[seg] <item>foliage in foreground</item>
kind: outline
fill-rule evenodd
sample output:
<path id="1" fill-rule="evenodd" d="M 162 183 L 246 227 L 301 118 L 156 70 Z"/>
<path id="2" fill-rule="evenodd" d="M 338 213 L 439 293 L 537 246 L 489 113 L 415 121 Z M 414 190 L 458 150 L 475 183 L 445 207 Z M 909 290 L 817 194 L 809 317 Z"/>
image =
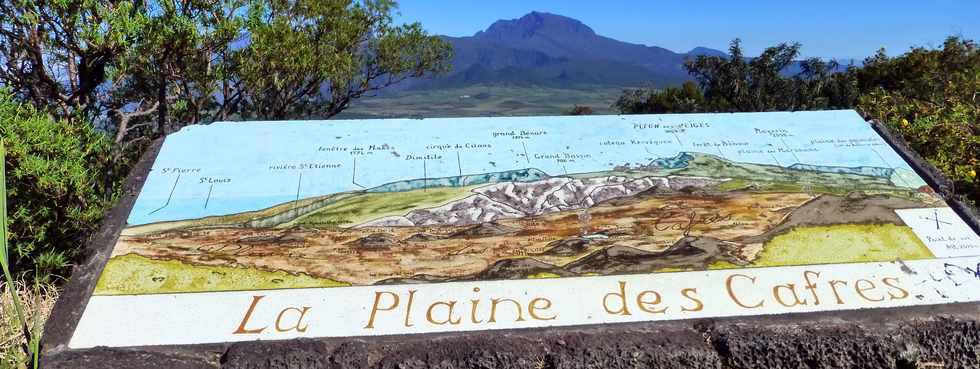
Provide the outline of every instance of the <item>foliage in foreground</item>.
<path id="1" fill-rule="evenodd" d="M 0 134 L 6 146 L 6 172 L 10 258 L 12 269 L 22 276 L 36 272 L 43 277 L 51 274 L 65 276 L 69 265 L 79 255 L 84 237 L 95 229 L 111 201 L 105 194 L 113 192 L 111 182 L 102 181 L 112 144 L 106 136 L 96 131 L 89 125 L 55 121 L 29 104 L 17 102 L 10 93 L 0 90 Z"/>
<path id="2" fill-rule="evenodd" d="M 697 82 L 656 90 L 626 90 L 614 105 L 623 114 L 657 113 L 783 111 L 838 109 L 855 109 L 868 117 L 881 121 L 900 133 L 912 148 L 954 181 L 955 193 L 975 203 L 980 203 L 980 122 L 980 50 L 974 42 L 953 37 L 948 39 L 941 49 L 915 48 L 898 57 L 889 57 L 882 51 L 865 60 L 862 67 L 851 66 L 841 72 L 838 63 L 811 59 L 795 62 L 799 54 L 799 44 L 782 44 L 769 48 L 757 58 L 744 58 L 738 39 L 733 42 L 729 52 L 732 57 L 702 56 L 686 62 L 685 66 Z M 786 72 L 798 68 L 794 75 Z"/>
<path id="3" fill-rule="evenodd" d="M 940 169 L 954 182 L 955 192 L 965 196 L 976 204 L 980 204 L 980 178 L 976 175 L 980 168 L 980 50 L 974 42 L 949 38 L 942 49 L 915 48 L 900 57 L 890 58 L 881 53 L 867 60 L 864 68 L 853 72 L 863 91 L 856 104 L 857 109 L 869 117 L 885 123 L 901 134 L 914 150 Z"/>

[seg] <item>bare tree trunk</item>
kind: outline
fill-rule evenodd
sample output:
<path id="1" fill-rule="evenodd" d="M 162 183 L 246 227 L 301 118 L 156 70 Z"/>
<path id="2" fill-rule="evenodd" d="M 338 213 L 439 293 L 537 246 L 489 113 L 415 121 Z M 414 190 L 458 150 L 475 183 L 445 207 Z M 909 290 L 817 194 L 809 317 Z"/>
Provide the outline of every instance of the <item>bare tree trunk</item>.
<path id="1" fill-rule="evenodd" d="M 227 79 L 228 78 L 222 78 L 222 97 L 220 117 L 220 121 L 227 121 L 228 113 L 228 98 L 230 91 L 229 85 Z"/>
<path id="2" fill-rule="evenodd" d="M 165 75 L 161 73 L 158 83 L 157 99 L 159 104 L 158 109 L 156 133 L 157 137 L 165 135 L 170 133 L 167 124 L 168 107 L 167 100 L 166 79 Z"/>

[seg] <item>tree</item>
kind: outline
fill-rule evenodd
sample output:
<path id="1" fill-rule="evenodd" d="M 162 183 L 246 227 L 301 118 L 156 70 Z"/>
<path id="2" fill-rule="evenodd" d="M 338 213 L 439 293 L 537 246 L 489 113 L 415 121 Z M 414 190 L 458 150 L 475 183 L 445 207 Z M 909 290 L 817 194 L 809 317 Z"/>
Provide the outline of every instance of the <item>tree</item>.
<path id="1" fill-rule="evenodd" d="M 97 91 L 103 87 L 108 72 L 119 54 L 131 47 L 145 15 L 145 7 L 140 2 L 124 1 L 42 1 L 0 0 L 0 12 L 5 18 L 0 24 L 0 83 L 13 90 L 17 95 L 59 117 L 73 119 L 98 115 Z"/>
<path id="2" fill-rule="evenodd" d="M 116 144 L 124 147 L 140 141 L 171 133 L 182 126 L 226 118 L 234 108 L 223 93 L 228 90 L 235 71 L 234 63 L 229 56 L 234 42 L 242 39 L 243 18 L 240 14 L 244 4 L 243 0 L 191 1 L 159 0 L 147 14 L 135 45 L 119 57 L 110 85 L 114 87 L 104 100 L 109 114 L 114 120 Z"/>
<path id="3" fill-rule="evenodd" d="M 246 29 L 250 42 L 237 56 L 240 63 L 240 94 L 243 115 L 250 118 L 269 119 L 316 116 L 331 117 L 347 108 L 353 100 L 409 78 L 447 71 L 452 54 L 450 45 L 438 37 L 428 35 L 418 23 L 399 26 L 392 25 L 391 14 L 396 4 L 389 0 L 371 0 L 356 2 L 348 0 L 275 0 L 267 2 L 254 1 L 250 6 Z"/>
<path id="4" fill-rule="evenodd" d="M 860 92 L 853 74 L 856 69 L 853 65 L 847 67 L 845 72 L 840 71 L 841 67 L 840 63 L 834 60 L 826 62 L 817 58 L 810 58 L 800 62 L 800 71 L 794 78 L 796 94 L 796 110 L 832 109 L 841 109 L 853 107 Z"/>
<path id="5" fill-rule="evenodd" d="M 685 67 L 698 85 L 688 81 L 680 87 L 669 87 L 658 90 L 626 90 L 614 106 L 624 113 L 717 112 L 756 111 L 786 111 L 853 107 L 858 95 L 858 87 L 853 73 L 840 73 L 841 65 L 835 61 L 828 62 L 815 58 L 798 61 L 800 45 L 784 43 L 768 48 L 758 57 L 745 57 L 740 42 L 737 38 L 731 44 L 728 56 L 699 56 L 685 61 Z"/>
<path id="6" fill-rule="evenodd" d="M 7 17 L 0 27 L 0 83 L 10 88 L 15 95 L 32 103 L 59 120 L 90 123 L 113 136 L 114 147 L 111 165 L 121 166 L 104 180 L 107 190 L 151 140 L 179 129 L 182 125 L 243 118 L 278 119 L 290 117 L 330 117 L 347 108 L 353 100 L 410 78 L 446 71 L 451 54 L 449 43 L 426 33 L 418 23 L 398 26 L 392 24 L 393 1 L 309 0 L 143 0 L 112 1 L 80 0 L 47 1 L 0 0 L 0 10 Z"/>
<path id="7" fill-rule="evenodd" d="M 740 40 L 736 38 L 730 45 L 728 56 L 709 56 L 703 55 L 685 62 L 685 67 L 698 83 L 704 92 L 704 96 L 711 106 L 709 110 L 720 111 L 756 111 L 795 110 L 795 100 L 792 92 L 792 81 L 780 74 L 794 62 L 799 53 L 800 44 L 782 44 L 767 48 L 760 56 L 753 58 L 746 58 L 743 53 Z"/>

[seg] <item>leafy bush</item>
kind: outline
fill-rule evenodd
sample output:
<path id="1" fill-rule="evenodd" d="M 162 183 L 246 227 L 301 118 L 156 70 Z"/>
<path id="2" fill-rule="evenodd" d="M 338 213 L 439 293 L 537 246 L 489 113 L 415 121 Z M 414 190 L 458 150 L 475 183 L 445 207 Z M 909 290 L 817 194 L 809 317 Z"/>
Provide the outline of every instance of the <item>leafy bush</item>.
<path id="1" fill-rule="evenodd" d="M 590 115 L 594 114 L 594 110 L 588 106 L 578 105 L 574 105 L 572 108 L 564 112 L 565 115 Z"/>
<path id="2" fill-rule="evenodd" d="M 657 90 L 631 89 L 625 90 L 613 105 L 616 109 L 625 114 L 646 114 L 704 112 L 705 99 L 697 85 L 690 81 L 685 81 L 681 87 L 668 87 Z"/>
<path id="3" fill-rule="evenodd" d="M 0 134 L 7 148 L 6 165 L 7 170 L 9 238 L 12 268 L 16 273 L 33 275 L 36 267 L 40 276 L 63 275 L 67 267 L 80 253 L 82 244 L 87 235 L 96 228 L 111 200 L 112 181 L 105 181 L 112 146 L 110 140 L 86 123 L 72 123 L 55 121 L 29 104 L 18 102 L 8 91 L 0 90 Z"/>
<path id="4" fill-rule="evenodd" d="M 899 57 L 889 58 L 882 52 L 866 60 L 864 68 L 854 71 L 857 81 L 866 92 L 858 99 L 857 108 L 869 116 L 887 124 L 902 134 L 912 148 L 938 168 L 954 181 L 956 193 L 963 195 L 975 203 L 980 203 L 980 181 L 977 176 L 980 166 L 980 60 L 980 49 L 971 41 L 954 38 L 948 38 L 941 49 L 916 48 Z"/>

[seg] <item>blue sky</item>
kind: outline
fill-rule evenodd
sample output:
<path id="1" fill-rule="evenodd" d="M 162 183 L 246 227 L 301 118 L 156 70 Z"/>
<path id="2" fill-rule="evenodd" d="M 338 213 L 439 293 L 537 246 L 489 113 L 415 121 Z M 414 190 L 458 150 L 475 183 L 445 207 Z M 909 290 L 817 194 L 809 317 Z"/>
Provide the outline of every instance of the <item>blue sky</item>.
<path id="1" fill-rule="evenodd" d="M 903 52 L 912 46 L 938 46 L 949 35 L 959 35 L 976 40 L 980 38 L 980 0 L 905 1 L 823 0 L 805 6 L 791 1 L 708 1 L 700 0 L 678 1 L 634 1 L 612 0 L 588 1 L 530 0 L 401 0 L 397 22 L 421 22 L 429 32 L 454 36 L 467 36 L 485 28 L 495 20 L 517 18 L 533 10 L 549 12 L 579 19 L 602 35 L 629 42 L 660 46 L 676 51 L 686 51 L 696 46 L 725 49 L 731 39 L 740 36 L 748 54 L 757 54 L 767 46 L 786 41 L 802 42 L 804 56 L 862 58 L 885 46 L 891 55 Z"/>

